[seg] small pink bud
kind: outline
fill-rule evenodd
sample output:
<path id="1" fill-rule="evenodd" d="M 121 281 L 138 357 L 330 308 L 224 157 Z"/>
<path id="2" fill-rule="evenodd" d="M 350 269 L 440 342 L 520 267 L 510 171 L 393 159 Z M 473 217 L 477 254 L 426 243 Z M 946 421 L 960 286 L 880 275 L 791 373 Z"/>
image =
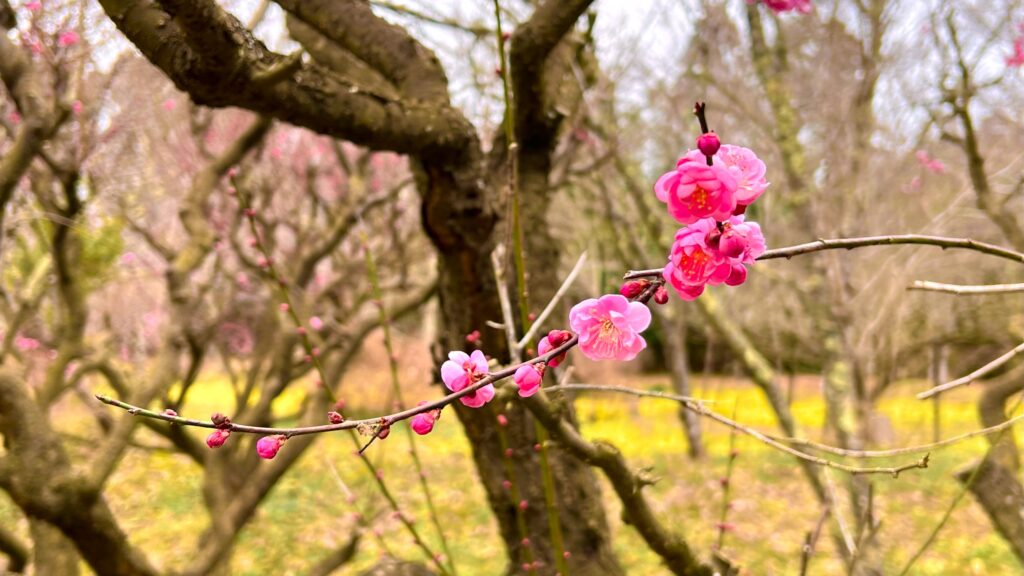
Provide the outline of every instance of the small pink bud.
<path id="1" fill-rule="evenodd" d="M 571 557 L 571 552 L 567 551 L 564 551 L 563 554 L 563 558 L 568 559 Z"/>
<path id="2" fill-rule="evenodd" d="M 245 216 L 251 218 L 255 217 L 256 213 L 255 209 L 251 208 L 246 208 L 244 211 Z"/>
<path id="3" fill-rule="evenodd" d="M 331 411 L 327 413 L 328 419 L 331 424 L 339 424 L 344 422 L 344 417 L 339 413 L 335 411 Z"/>
<path id="4" fill-rule="evenodd" d="M 526 510 L 528 507 L 528 502 L 525 500 L 521 500 L 518 506 L 520 510 Z"/>
<path id="5" fill-rule="evenodd" d="M 274 435 L 261 438 L 257 441 L 257 452 L 260 457 L 266 459 L 273 459 L 287 439 L 287 437 L 283 435 Z"/>
<path id="6" fill-rule="evenodd" d="M 307 332 L 305 327 L 300 326 L 296 328 L 296 333 L 301 336 L 306 334 Z"/>
<path id="7" fill-rule="evenodd" d="M 542 445 L 539 443 L 535 443 L 533 447 L 534 451 L 536 452 L 540 452 L 542 449 Z"/>
<path id="8" fill-rule="evenodd" d="M 319 357 L 321 352 L 319 348 L 317 347 L 313 347 L 311 351 L 313 357 Z"/>
<path id="9" fill-rule="evenodd" d="M 531 543 L 529 539 L 530 538 L 523 538 L 521 541 L 521 545 L 524 547 L 529 547 Z"/>
<path id="10" fill-rule="evenodd" d="M 237 176 L 238 174 L 238 168 L 236 167 L 232 167 L 228 170 L 227 175 L 229 178 L 233 178 Z"/>
<path id="11" fill-rule="evenodd" d="M 512 448 L 506 448 L 504 454 L 506 458 L 510 458 L 512 457 L 514 453 Z"/>
<path id="12" fill-rule="evenodd" d="M 178 416 L 178 415 L 175 410 L 171 409 L 172 408 L 168 408 L 163 411 L 163 414 L 169 416 L 174 417 Z"/>
<path id="13" fill-rule="evenodd" d="M 390 425 L 384 424 L 377 433 L 377 437 L 382 440 L 386 439 L 390 434 Z"/>
<path id="14" fill-rule="evenodd" d="M 226 442 L 231 432 L 227 429 L 217 429 L 207 436 L 206 443 L 210 449 L 218 448 Z"/>
<path id="15" fill-rule="evenodd" d="M 700 135 L 697 140 L 697 146 L 701 153 L 708 157 L 713 156 L 720 150 L 721 143 L 716 133 L 713 131 Z"/>
<path id="16" fill-rule="evenodd" d="M 264 257 L 260 257 L 257 263 L 260 268 L 264 268 L 265 269 L 269 267 L 270 265 L 270 260 Z"/>
<path id="17" fill-rule="evenodd" d="M 659 286 L 656 290 L 654 296 L 654 300 L 657 304 L 662 305 L 668 302 L 669 296 L 667 289 L 663 286 Z"/>
<path id="18" fill-rule="evenodd" d="M 499 414 L 497 417 L 497 421 L 500 426 L 507 426 L 508 422 L 508 421 L 507 417 L 503 414 Z"/>
<path id="19" fill-rule="evenodd" d="M 335 403 L 334 407 L 336 411 L 341 412 L 343 412 L 346 404 L 344 399 L 338 399 Z"/>
<path id="20" fill-rule="evenodd" d="M 529 322 L 533 322 L 536 320 L 537 316 L 535 313 L 531 312 L 527 314 L 527 318 Z"/>
<path id="21" fill-rule="evenodd" d="M 527 364 L 519 367 L 514 374 L 514 382 L 518 389 L 518 394 L 522 397 L 529 397 L 535 394 L 541 387 L 543 371 L 543 363 L 539 364 Z"/>
<path id="22" fill-rule="evenodd" d="M 639 296 L 650 285 L 650 281 L 643 279 L 639 280 L 630 280 L 622 284 L 619 291 L 621 295 L 631 299 Z"/>
<path id="23" fill-rule="evenodd" d="M 506 479 L 502 481 L 502 485 L 503 489 L 507 490 L 511 490 L 512 485 L 511 481 Z"/>
<path id="24" fill-rule="evenodd" d="M 435 410 L 415 415 L 412 419 L 410 426 L 414 432 L 419 435 L 425 435 L 431 432 L 436 422 L 439 411 Z M 428 403 L 424 401 L 419 403 L 421 406 Z"/>
<path id="25" fill-rule="evenodd" d="M 321 330 L 324 325 L 322 319 L 317 316 L 312 316 L 309 321 L 309 325 L 312 330 L 317 331 Z"/>
<path id="26" fill-rule="evenodd" d="M 83 110 L 83 103 L 79 100 L 75 100 L 71 105 L 71 110 L 74 114 L 79 115 Z"/>
<path id="27" fill-rule="evenodd" d="M 531 570 L 532 569 L 532 565 L 529 563 L 523 563 L 522 565 L 522 569 L 527 572 Z"/>
<path id="28" fill-rule="evenodd" d="M 290 308 L 289 304 L 287 303 L 281 303 L 279 306 L 280 311 L 283 312 L 288 312 Z"/>
<path id="29" fill-rule="evenodd" d="M 467 343 L 475 345 L 479 343 L 481 339 L 481 335 L 479 330 L 475 330 L 466 335 L 465 339 Z"/>
<path id="30" fill-rule="evenodd" d="M 248 243 L 250 247 L 254 247 L 258 246 L 259 242 L 256 238 L 251 238 L 248 242 Z"/>

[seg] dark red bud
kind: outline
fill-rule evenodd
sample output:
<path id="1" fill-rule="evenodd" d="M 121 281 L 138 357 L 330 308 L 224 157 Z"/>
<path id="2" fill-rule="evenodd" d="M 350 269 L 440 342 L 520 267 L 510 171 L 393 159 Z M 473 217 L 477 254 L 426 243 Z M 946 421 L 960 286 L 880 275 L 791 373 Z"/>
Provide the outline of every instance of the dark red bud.
<path id="1" fill-rule="evenodd" d="M 231 423 L 230 418 L 223 414 L 218 412 L 213 414 L 211 418 L 212 423 L 218 428 L 226 428 L 230 427 Z"/>
<path id="2" fill-rule="evenodd" d="M 549 332 L 547 336 L 548 340 L 552 347 L 556 348 L 567 342 L 572 337 L 571 333 L 565 330 L 560 330 L 556 329 Z"/>
<path id="3" fill-rule="evenodd" d="M 331 424 L 339 424 L 345 421 L 344 417 L 340 413 L 332 411 L 327 414 L 329 420 Z"/>
<path id="4" fill-rule="evenodd" d="M 621 295 L 627 298 L 636 298 L 650 285 L 650 281 L 643 279 L 639 280 L 629 280 L 622 284 L 619 291 Z"/>
<path id="5" fill-rule="evenodd" d="M 709 157 L 714 155 L 720 150 L 721 143 L 717 135 L 714 131 L 713 131 L 700 135 L 697 140 L 697 145 L 702 154 Z"/>
<path id="6" fill-rule="evenodd" d="M 667 303 L 669 299 L 669 294 L 667 290 L 664 286 L 659 286 L 656 290 L 654 294 L 654 300 L 657 304 L 662 305 Z"/>

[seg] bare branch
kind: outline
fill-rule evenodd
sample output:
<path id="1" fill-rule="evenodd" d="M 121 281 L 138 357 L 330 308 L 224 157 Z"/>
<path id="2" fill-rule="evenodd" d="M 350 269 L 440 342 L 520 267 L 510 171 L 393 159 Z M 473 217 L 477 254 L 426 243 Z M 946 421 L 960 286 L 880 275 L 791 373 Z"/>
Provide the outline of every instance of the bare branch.
<path id="1" fill-rule="evenodd" d="M 586 261 L 587 253 L 584 251 L 561 285 L 542 312 L 538 315 L 528 331 L 516 345 L 515 347 L 522 350 L 535 338 L 541 327 L 567 292 L 577 277 Z"/>
<path id="2" fill-rule="evenodd" d="M 922 281 L 918 280 L 906 288 L 910 290 L 927 291 L 948 293 L 960 296 L 965 295 L 999 294 L 1024 292 L 1024 283 L 981 285 L 964 285 L 948 284 L 929 281 Z"/>
<path id="3" fill-rule="evenodd" d="M 993 372 L 1011 360 L 1016 356 L 1024 351 L 1024 342 L 1017 346 L 1006 353 L 972 372 L 958 379 L 937 386 L 916 395 L 917 398 L 923 400 L 957 387 L 970 384 L 976 380 L 985 376 Z"/>
<path id="4" fill-rule="evenodd" d="M 893 245 L 928 245 L 940 247 L 944 249 L 951 248 L 971 250 L 1010 260 L 1019 263 L 1024 263 L 1024 254 L 1007 248 L 966 238 L 957 238 L 912 234 L 830 239 L 820 239 L 816 241 L 767 251 L 756 260 L 786 259 L 805 254 L 829 250 L 843 249 L 848 250 L 870 246 Z M 631 279 L 662 275 L 662 268 L 626 272 L 623 279 Z"/>

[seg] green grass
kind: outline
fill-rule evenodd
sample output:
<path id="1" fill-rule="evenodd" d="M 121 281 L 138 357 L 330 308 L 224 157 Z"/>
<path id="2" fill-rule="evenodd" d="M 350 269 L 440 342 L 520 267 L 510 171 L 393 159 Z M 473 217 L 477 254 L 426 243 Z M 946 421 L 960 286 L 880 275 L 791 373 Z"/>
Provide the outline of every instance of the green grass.
<path id="1" fill-rule="evenodd" d="M 419 551 L 383 507 L 345 437 L 322 437 L 275 489 L 242 534 L 232 562 L 236 575 L 299 574 L 346 539 L 352 527 L 351 510 L 334 473 L 360 498 L 361 505 L 379 511 L 375 526 L 394 552 L 409 559 L 420 559 Z M 584 434 L 589 438 L 610 440 L 621 448 L 633 467 L 650 466 L 662 480 L 646 490 L 665 523 L 686 536 L 695 549 L 706 554 L 714 540 L 730 431 L 710 421 L 703 422 L 709 458 L 699 463 L 689 459 L 674 403 L 601 394 L 580 399 L 576 405 Z M 725 552 L 752 574 L 795 574 L 802 541 L 819 516 L 819 510 L 795 460 L 742 435 L 733 479 L 734 499 L 730 519 L 737 527 L 726 538 Z M 201 471 L 186 458 L 163 452 L 135 450 L 129 454 L 109 484 L 107 498 L 133 543 L 146 550 L 161 567 L 182 566 L 189 560 L 207 520 L 201 500 Z M 461 575 L 495 574 L 503 570 L 504 554 L 458 422 L 449 413 L 432 434 L 418 441 Z M 959 488 L 951 473 L 984 453 L 985 440 L 975 439 L 933 453 L 929 469 L 908 471 L 899 477 L 873 476 L 887 574 L 897 572 L 943 514 Z M 1012 573 L 1020 568 L 979 507 L 966 497 L 930 551 L 917 564 L 912 573 L 923 575 Z M 388 482 L 436 550 L 440 548 L 429 523 L 406 450 L 403 432 L 373 446 L 372 457 L 379 462 Z M 716 379 L 702 387 L 700 380 L 695 395 L 715 400 L 714 409 L 729 415 L 736 403 L 738 420 L 762 430 L 775 431 L 774 419 L 759 391 L 741 382 Z M 932 405 L 912 399 L 919 382 L 897 386 L 878 408 L 893 421 L 897 446 L 930 442 Z M 620 522 L 620 506 L 602 477 L 602 488 L 619 558 L 629 574 L 668 574 L 634 531 Z M 943 401 L 944 437 L 978 428 L 972 390 Z M 806 435 L 818 439 L 822 426 L 822 404 L 812 382 L 802 382 L 792 408 Z M 213 411 L 226 391 L 221 383 L 211 382 L 199 386 L 188 413 L 203 414 Z M 813 561 L 812 574 L 841 573 L 830 539 L 824 535 Z M 382 552 L 376 537 L 368 535 L 355 561 L 340 573 L 352 575 L 373 564 Z M 667 379 L 658 377 L 621 377 L 617 380 L 648 388 L 667 388 Z M 8 500 L 0 496 L 0 521 L 7 525 L 22 521 Z M 64 426 L 73 429 L 80 407 L 62 408 Z M 280 411 L 288 413 L 298 396 L 284 397 Z M 841 472 L 831 474 L 838 487 L 847 479 Z M 157 444 L 155 436 L 139 433 L 141 441 Z M 852 524 L 850 509 L 843 505 L 839 512 Z M 893 464 L 909 462 L 912 456 L 883 461 Z"/>

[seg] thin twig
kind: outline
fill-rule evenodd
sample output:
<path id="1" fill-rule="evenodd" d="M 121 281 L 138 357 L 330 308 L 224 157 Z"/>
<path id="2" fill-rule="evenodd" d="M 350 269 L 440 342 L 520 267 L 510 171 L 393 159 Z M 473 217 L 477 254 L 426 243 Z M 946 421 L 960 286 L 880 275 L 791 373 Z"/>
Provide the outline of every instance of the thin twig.
<path id="1" fill-rule="evenodd" d="M 766 260 L 784 258 L 788 259 L 800 255 L 828 250 L 844 249 L 848 250 L 870 246 L 895 245 L 929 245 L 947 248 L 971 250 L 1014 261 L 1020 263 L 1024 263 L 1024 254 L 1007 248 L 966 238 L 957 238 L 912 234 L 834 239 L 822 239 L 812 242 L 767 251 L 756 260 Z M 623 276 L 626 280 L 661 275 L 662 269 L 653 269 L 630 271 Z"/>
<path id="2" fill-rule="evenodd" d="M 270 435 L 279 434 L 289 437 L 345 430 L 376 428 L 383 419 L 390 425 L 413 417 L 419 414 L 443 408 L 462 397 L 469 396 L 485 386 L 501 380 L 513 375 L 520 366 L 544 362 L 573 348 L 578 343 L 578 337 L 574 336 L 560 346 L 540 356 L 489 374 L 472 385 L 434 401 L 387 415 L 357 420 L 349 420 L 336 424 L 288 428 L 262 427 L 232 423 L 221 426 L 233 432 Z M 106 404 L 123 409 L 134 415 L 165 421 L 179 425 L 213 429 L 219 427 L 208 420 L 199 420 L 169 415 L 162 412 L 156 412 L 102 395 L 96 395 L 97 399 Z"/>
<path id="3" fill-rule="evenodd" d="M 1024 292 L 1024 283 L 981 285 L 964 285 L 950 284 L 919 280 L 915 282 L 906 289 L 913 290 L 939 292 L 948 293 L 956 295 L 971 295 L 994 294 L 1015 293 Z"/>
<path id="4" fill-rule="evenodd" d="M 812 557 L 818 540 L 824 524 L 830 513 L 831 509 L 829 505 L 825 505 L 813 531 L 807 533 L 804 545 L 803 544 L 801 555 L 801 565 L 800 576 L 806 576 L 809 566 L 811 557 Z"/>
<path id="5" fill-rule="evenodd" d="M 491 254 L 491 258 L 503 319 L 503 327 L 506 333 L 511 361 L 517 364 L 521 359 L 520 348 L 514 344 L 517 340 L 515 323 L 513 319 L 507 282 L 504 273 L 505 247 L 499 243 Z"/>
<path id="6" fill-rule="evenodd" d="M 515 346 L 521 351 L 536 337 L 541 327 L 557 306 L 558 302 L 564 297 L 582 269 L 588 254 L 584 251 L 580 256 L 576 263 L 563 282 L 542 312 L 538 315 L 530 328 L 522 338 Z"/>
<path id="7" fill-rule="evenodd" d="M 926 399 L 943 392 L 960 386 L 967 385 L 980 378 L 994 371 L 1004 365 L 1016 356 L 1024 351 L 1024 342 L 1017 346 L 1006 353 L 972 372 L 962 377 L 929 389 L 916 395 L 918 399 Z"/>
<path id="8" fill-rule="evenodd" d="M 888 474 L 897 477 L 901 472 L 912 469 L 928 467 L 929 455 L 927 454 L 920 460 L 894 467 L 861 467 L 851 466 L 810 455 L 792 448 L 766 434 L 742 424 L 706 408 L 702 403 L 688 399 L 683 400 L 673 395 L 657 393 L 640 393 L 624 387 L 605 386 L 593 387 L 583 384 L 569 384 L 545 389 L 550 392 L 560 389 L 588 390 L 627 393 L 635 393 L 639 395 L 650 395 L 677 401 L 686 409 L 716 421 L 746 435 L 756 439 L 778 450 L 798 458 L 823 467 L 837 469 L 854 475 L 871 474 Z"/>

